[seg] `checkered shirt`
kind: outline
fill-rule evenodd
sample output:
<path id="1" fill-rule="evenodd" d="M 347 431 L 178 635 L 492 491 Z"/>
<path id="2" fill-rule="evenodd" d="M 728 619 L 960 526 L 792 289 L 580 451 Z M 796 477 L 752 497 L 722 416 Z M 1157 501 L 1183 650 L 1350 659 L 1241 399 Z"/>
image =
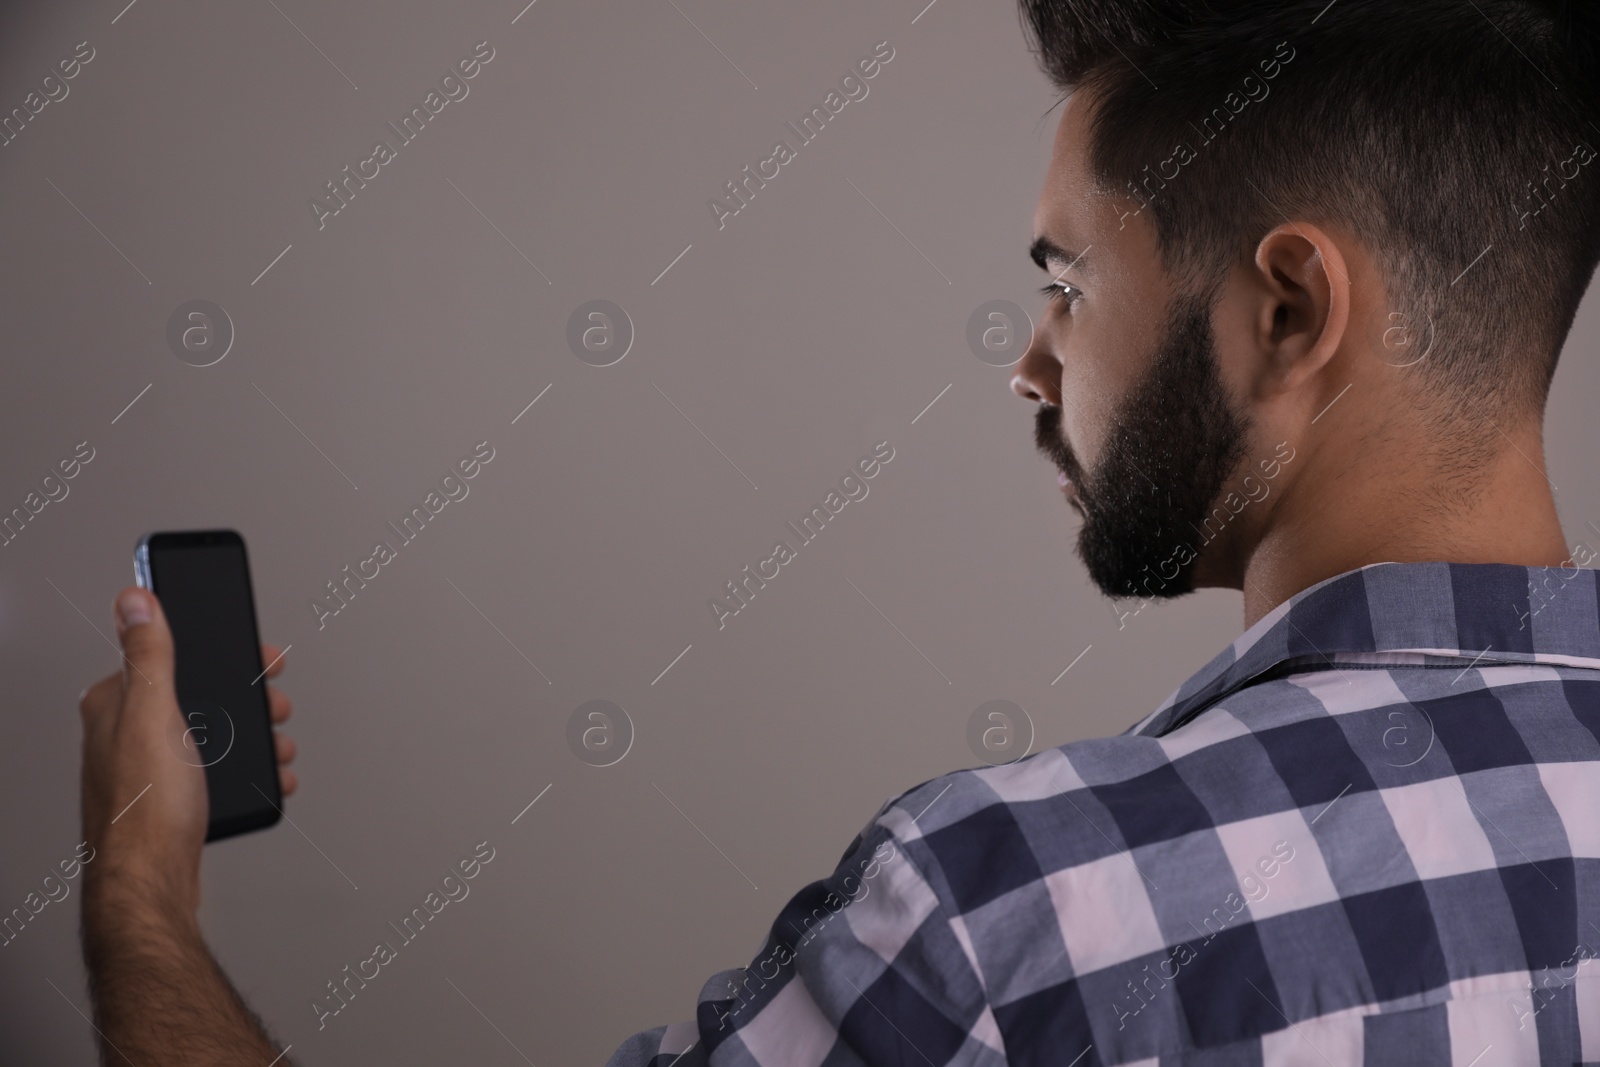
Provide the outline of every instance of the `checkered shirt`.
<path id="1" fill-rule="evenodd" d="M 890 799 L 856 839 L 831 876 L 806 886 L 784 906 L 752 964 L 715 975 L 700 991 L 695 1021 L 638 1033 L 614 1052 L 608 1067 L 854 1067 L 1344 1064 L 1462 1067 L 1600 1062 L 1600 612 L 1595 571 L 1491 564 L 1381 563 L 1327 579 L 1279 606 L 1183 684 L 1159 709 L 1118 737 L 1072 742 L 1005 765 L 951 772 Z"/>

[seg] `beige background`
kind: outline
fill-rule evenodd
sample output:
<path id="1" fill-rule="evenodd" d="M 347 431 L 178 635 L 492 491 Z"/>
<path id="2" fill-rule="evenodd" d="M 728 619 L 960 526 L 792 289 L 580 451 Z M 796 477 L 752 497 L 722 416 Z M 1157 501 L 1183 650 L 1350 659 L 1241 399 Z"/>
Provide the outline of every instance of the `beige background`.
<path id="1" fill-rule="evenodd" d="M 289 653 L 302 789 L 279 828 L 207 848 L 203 923 L 216 954 L 299 1062 L 599 1063 L 631 1032 L 690 1016 L 705 977 L 750 959 L 787 896 L 825 873 L 881 800 L 973 758 L 964 735 L 973 708 L 1000 697 L 1029 710 L 1042 746 L 1123 730 L 1238 633 L 1238 595 L 1213 591 L 1118 622 L 1070 552 L 1075 523 L 1030 441 L 1032 411 L 965 348 L 966 316 L 989 298 L 1040 306 L 1024 251 L 1054 124 L 1053 94 L 1027 55 L 1012 6 L 959 0 L 744 5 L 702 0 L 537 0 L 438 4 L 93 0 L 93 4 L 12 4 L 0 32 L 0 107 L 9 109 L 82 39 L 97 56 L 0 158 L 5 363 L 0 402 L 0 508 L 16 507 L 46 469 L 87 439 L 97 457 L 0 557 L 0 645 L 7 727 L 0 751 L 0 911 L 16 906 L 77 843 L 77 693 L 114 665 L 108 607 L 144 531 L 230 525 L 250 541 L 263 632 Z M 0 1051 L 40 1067 L 90 1059 L 73 892 L 0 951 Z M 1591 298 L 1562 363 L 1550 417 L 1551 470 L 1570 538 L 1600 546 L 1600 485 L 1593 460 L 1597 310 Z M 897 451 L 870 489 L 720 633 L 705 603 L 881 439 Z M 342 965 L 357 963 L 456 857 L 486 839 L 498 852 L 471 890 L 319 1034 L 310 1003 Z M 320 633 L 307 602 L 483 438 L 497 457 L 416 543 Z M 497 52 L 470 88 L 319 233 L 305 202 L 483 39 Z M 719 233 L 705 204 L 882 39 L 896 51 L 869 89 Z M 638 337 L 624 361 L 603 370 L 580 363 L 564 343 L 567 315 L 596 296 L 627 308 Z M 567 716 L 594 697 L 621 703 L 638 729 L 634 747 L 616 767 L 586 767 L 565 745 Z M 221 364 L 197 370 L 166 349 L 167 315 L 193 297 L 225 307 L 238 338 Z"/>

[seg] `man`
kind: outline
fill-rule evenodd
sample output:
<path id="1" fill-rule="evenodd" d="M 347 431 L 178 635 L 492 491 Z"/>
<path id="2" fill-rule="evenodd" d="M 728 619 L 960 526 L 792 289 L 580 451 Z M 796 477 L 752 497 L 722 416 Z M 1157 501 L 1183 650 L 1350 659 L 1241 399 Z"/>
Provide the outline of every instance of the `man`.
<path id="1" fill-rule="evenodd" d="M 1596 19 L 1588 7 L 1507 0 L 1023 1 L 1023 13 L 1046 70 L 1067 93 L 1032 244 L 1052 301 L 1012 384 L 1038 407 L 1036 437 L 1083 522 L 1077 547 L 1095 583 L 1110 596 L 1167 599 L 1204 586 L 1241 589 L 1247 632 L 1121 737 L 1068 744 L 1004 766 L 950 773 L 889 800 L 847 849 L 835 873 L 794 895 L 749 966 L 712 977 L 692 1021 L 635 1035 L 613 1054 L 613 1067 L 713 1064 L 1573 1064 L 1600 1054 L 1600 597 L 1586 544 L 1567 548 L 1542 463 L 1541 416 L 1556 358 L 1600 255 Z M 155 685 L 103 681 L 86 696 L 85 826 L 100 852 L 85 899 L 86 942 L 102 1032 L 137 1063 L 263 1062 L 277 1054 L 206 953 L 193 919 L 205 794 L 149 738 L 173 718 L 169 642 L 154 600 L 129 590 L 119 626 L 129 658 Z M 106 816 L 153 778 L 152 796 L 114 827 Z"/>

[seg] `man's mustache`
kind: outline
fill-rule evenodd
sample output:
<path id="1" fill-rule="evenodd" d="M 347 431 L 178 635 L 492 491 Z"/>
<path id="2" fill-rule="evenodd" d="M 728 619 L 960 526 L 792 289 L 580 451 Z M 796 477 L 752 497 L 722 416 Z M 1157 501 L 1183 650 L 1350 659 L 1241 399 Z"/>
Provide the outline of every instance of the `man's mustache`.
<path id="1" fill-rule="evenodd" d="M 1035 443 L 1037 448 L 1053 461 L 1082 491 L 1084 481 L 1082 468 L 1064 437 L 1062 430 L 1062 412 L 1060 407 L 1048 404 L 1041 404 L 1036 414 Z"/>

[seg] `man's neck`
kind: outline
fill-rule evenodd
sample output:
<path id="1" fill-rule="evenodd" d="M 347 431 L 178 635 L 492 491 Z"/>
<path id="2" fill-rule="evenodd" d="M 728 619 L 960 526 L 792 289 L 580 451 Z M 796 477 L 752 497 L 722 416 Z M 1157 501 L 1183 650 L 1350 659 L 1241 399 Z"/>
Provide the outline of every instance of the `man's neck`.
<path id="1" fill-rule="evenodd" d="M 1530 566 L 1571 566 L 1545 467 L 1538 424 L 1503 438 L 1506 444 L 1479 475 L 1469 499 L 1455 504 L 1445 503 L 1439 467 L 1390 450 L 1388 457 L 1368 463 L 1324 454 L 1321 464 L 1308 465 L 1284 494 L 1229 584 L 1242 590 L 1246 629 L 1295 594 L 1330 577 L 1374 563 L 1441 561 L 1471 563 L 1503 563 Z"/>

